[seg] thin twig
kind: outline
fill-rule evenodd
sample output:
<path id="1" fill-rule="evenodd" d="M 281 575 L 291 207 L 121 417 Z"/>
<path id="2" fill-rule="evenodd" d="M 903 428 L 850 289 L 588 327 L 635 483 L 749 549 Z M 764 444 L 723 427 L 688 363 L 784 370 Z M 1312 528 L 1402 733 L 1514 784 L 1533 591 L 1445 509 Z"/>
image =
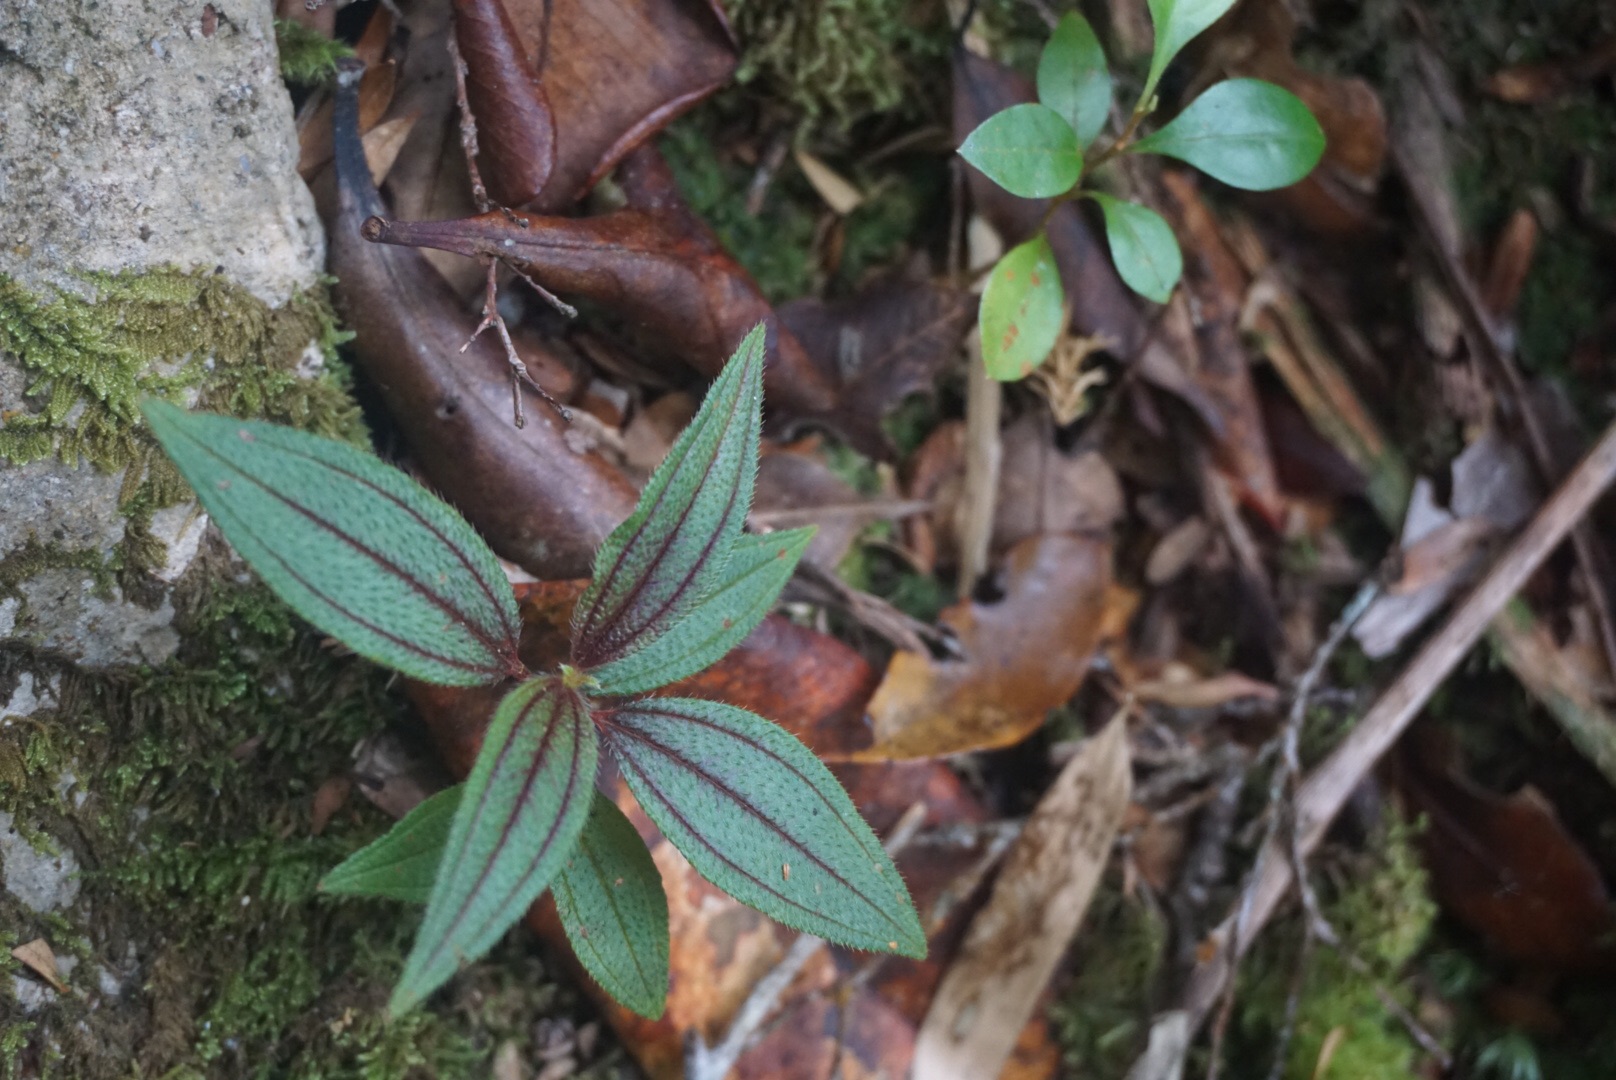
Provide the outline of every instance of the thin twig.
<path id="1" fill-rule="evenodd" d="M 1592 449 L 1483 578 L 1334 751 L 1300 786 L 1295 801 L 1297 844 L 1304 856 L 1316 849 L 1328 827 L 1358 784 L 1404 731 L 1445 678 L 1479 640 L 1491 622 L 1616 478 L 1616 424 L 1611 425 Z M 1195 1028 L 1204 1023 L 1233 973 L 1235 962 L 1276 909 L 1295 879 L 1291 861 L 1276 840 L 1260 852 L 1261 875 L 1216 932 L 1226 946 L 1196 966 L 1185 992 L 1185 1007 Z M 1243 923 L 1242 933 L 1234 933 L 1237 921 Z"/>
<path id="2" fill-rule="evenodd" d="M 1513 355 L 1489 312 L 1477 286 L 1463 264 L 1461 254 L 1442 241 L 1443 230 L 1435 223 L 1440 211 L 1430 198 L 1428 184 L 1416 180 L 1410 173 L 1420 168 L 1398 139 L 1393 141 L 1394 159 L 1402 173 L 1425 232 L 1449 287 L 1454 292 L 1468 342 L 1515 402 L 1526 441 L 1537 468 L 1546 483 L 1553 484 L 1562 479 L 1554 450 Z M 1573 550 L 1585 585 L 1609 672 L 1616 678 L 1616 616 L 1608 588 L 1608 563 L 1587 522 L 1578 522 L 1571 532 Z"/>
<path id="3" fill-rule="evenodd" d="M 483 256 L 486 272 L 485 294 L 481 321 L 460 350 L 463 354 L 484 330 L 494 327 L 504 348 L 510 371 L 514 426 L 525 427 L 525 415 L 520 387 L 525 382 L 568 423 L 573 415 L 532 377 L 517 351 L 506 324 L 498 309 L 497 258 Z M 451 25 L 446 43 L 455 77 L 455 95 L 459 116 L 460 140 L 468 171 L 474 203 L 480 213 L 489 213 L 494 207 L 476 164 L 479 151 L 476 121 L 469 102 L 466 83 L 468 69 L 459 50 L 455 31 Z M 569 317 L 577 316 L 575 311 L 518 269 L 518 274 L 546 300 Z"/>
<path id="4" fill-rule="evenodd" d="M 687 1034 L 685 1052 L 685 1080 L 724 1080 L 765 1021 L 778 1007 L 781 997 L 808 962 L 825 943 L 823 939 L 802 933 L 773 969 L 757 982 L 735 1015 L 723 1039 L 715 1047 L 708 1047 L 698 1031 L 693 1030 Z M 896 855 L 913 839 L 927 813 L 925 802 L 916 802 L 907 809 L 882 844 L 888 855 Z"/>

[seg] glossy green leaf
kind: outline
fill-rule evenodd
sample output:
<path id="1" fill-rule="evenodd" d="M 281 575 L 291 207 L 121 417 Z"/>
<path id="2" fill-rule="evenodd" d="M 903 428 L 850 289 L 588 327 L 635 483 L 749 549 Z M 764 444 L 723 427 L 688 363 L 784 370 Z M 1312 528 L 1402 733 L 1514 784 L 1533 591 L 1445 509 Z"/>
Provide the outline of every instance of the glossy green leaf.
<path id="1" fill-rule="evenodd" d="M 597 693 L 621 695 L 644 693 L 702 671 L 738 645 L 770 611 L 816 531 L 809 527 L 758 536 L 743 534 L 735 544 L 725 569 L 725 578 L 712 593 L 664 635 L 646 647 L 589 673 L 601 683 Z"/>
<path id="2" fill-rule="evenodd" d="M 551 887 L 560 919 L 578 958 L 593 977 L 614 999 L 640 1015 L 655 1019 L 663 1014 L 669 981 L 669 918 L 661 876 L 639 834 L 611 799 L 596 792 L 590 816 L 576 846 Z"/>
<path id="3" fill-rule="evenodd" d="M 515 654 L 520 623 L 511 589 L 492 553 L 462 517 L 402 473 L 354 447 L 281 426 L 183 410 L 154 399 L 141 406 L 152 431 L 232 545 L 276 594 L 309 622 L 362 655 L 424 681 L 448 685 L 486 684 L 523 670 Z"/>
<path id="4" fill-rule="evenodd" d="M 589 815 L 598 756 L 597 735 L 583 698 L 554 678 L 533 679 L 512 691 L 496 710 L 456 812 L 420 930 L 388 1008 L 395 1016 L 407 1012 L 454 974 L 459 967 L 483 955 L 543 891 L 570 854 Z"/>
<path id="5" fill-rule="evenodd" d="M 710 389 L 700 409 L 649 480 L 632 515 L 608 536 L 596 556 L 594 578 L 578 602 L 573 623 L 573 662 L 581 668 L 595 669 L 651 644 L 716 588 L 750 505 L 757 467 L 765 344 L 761 324 L 746 337 Z"/>
<path id="6" fill-rule="evenodd" d="M 784 730 L 745 710 L 711 701 L 650 697 L 601 715 L 602 733 L 639 805 L 700 874 L 729 894 L 788 926 L 856 948 L 923 957 L 926 940 L 905 886 L 889 858 L 836 779 L 810 751 Z"/>
<path id="7" fill-rule="evenodd" d="M 1163 154 L 1186 161 L 1226 184 L 1248 190 L 1268 190 L 1293 184 L 1306 176 L 1318 162 L 1326 145 L 1323 131 L 1307 107 L 1293 94 L 1273 84 L 1253 79 L 1234 79 L 1215 84 L 1180 113 L 1170 124 L 1134 144 L 1133 151 Z"/>
<path id="8" fill-rule="evenodd" d="M 1194 38 L 1204 31 L 1231 9 L 1236 0 L 1148 0 L 1155 33 L 1155 39 L 1150 67 L 1142 97 L 1146 102 L 1150 98 L 1168 64 Z"/>
<path id="9" fill-rule="evenodd" d="M 1133 290 L 1158 303 L 1166 303 L 1182 273 L 1182 257 L 1179 246 L 1170 226 L 1159 214 L 1138 204 L 1097 193 L 1091 196 L 1101 206 L 1112 257 L 1119 274 Z"/>
<path id="10" fill-rule="evenodd" d="M 1018 380 L 1027 375 L 1047 358 L 1065 326 L 1064 292 L 1051 247 L 1042 233 L 1005 254 L 991 273 L 980 302 L 979 321 L 983 359 L 989 376 L 1001 380 Z"/>
<path id="11" fill-rule="evenodd" d="M 1076 133 L 1080 147 L 1088 147 L 1104 128 L 1111 107 L 1113 92 L 1104 52 L 1090 24 L 1078 12 L 1067 12 L 1060 20 L 1042 53 L 1037 71 L 1037 88 L 1040 102 L 1063 117 Z"/>
<path id="12" fill-rule="evenodd" d="M 462 786 L 456 785 L 429 797 L 402 818 L 382 837 L 354 853 L 327 874 L 318 885 L 326 893 L 383 897 L 421 903 L 427 902 L 461 795 Z"/>
<path id="13" fill-rule="evenodd" d="M 1042 198 L 1064 193 L 1076 185 L 1082 174 L 1082 154 L 1075 131 L 1060 114 L 1044 104 L 1020 104 L 993 114 L 973 131 L 958 149 L 962 157 L 1010 193 L 1027 198 Z"/>

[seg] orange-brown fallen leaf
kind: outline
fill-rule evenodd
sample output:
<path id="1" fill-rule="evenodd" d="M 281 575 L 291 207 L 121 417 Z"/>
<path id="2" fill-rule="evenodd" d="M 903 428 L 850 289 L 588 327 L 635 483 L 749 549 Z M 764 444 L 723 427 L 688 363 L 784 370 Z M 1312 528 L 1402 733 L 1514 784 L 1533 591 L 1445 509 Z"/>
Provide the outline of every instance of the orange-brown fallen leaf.
<path id="1" fill-rule="evenodd" d="M 1048 534 L 1024 540 L 1008 552 L 1001 578 L 1002 598 L 992 604 L 969 600 L 948 608 L 939 619 L 956 633 L 964 659 L 941 659 L 905 652 L 896 653 L 870 705 L 872 745 L 845 755 L 849 761 L 875 761 L 938 757 L 1013 744 L 1040 727 L 1048 711 L 1066 702 L 1080 687 L 1099 639 L 1111 573 L 1109 542 L 1068 534 Z"/>

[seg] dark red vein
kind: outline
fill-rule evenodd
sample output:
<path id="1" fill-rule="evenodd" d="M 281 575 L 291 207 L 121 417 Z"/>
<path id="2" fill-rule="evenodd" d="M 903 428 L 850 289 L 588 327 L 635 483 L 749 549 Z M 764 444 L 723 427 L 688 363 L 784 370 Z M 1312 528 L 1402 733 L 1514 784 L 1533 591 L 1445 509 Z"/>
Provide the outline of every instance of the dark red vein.
<path id="1" fill-rule="evenodd" d="M 627 775 L 637 777 L 639 782 L 669 816 L 677 821 L 694 843 L 698 844 L 718 860 L 788 907 L 795 908 L 819 920 L 844 928 L 850 940 L 868 940 L 869 931 L 852 925 L 779 891 L 772 883 L 740 865 L 709 841 L 667 797 L 651 777 L 649 771 L 622 748 L 614 747 Z M 648 801 L 636 790 L 636 796 L 644 807 Z"/>
<path id="2" fill-rule="evenodd" d="M 413 507 L 371 480 L 340 465 L 328 462 L 299 450 L 278 444 L 279 449 L 362 484 L 395 504 L 435 537 L 442 541 L 477 584 L 490 604 L 497 617 L 506 613 L 506 607 L 496 589 L 472 563 L 461 547 L 435 524 Z M 517 632 L 516 628 L 507 623 L 502 628 L 513 641 Z"/>
<path id="3" fill-rule="evenodd" d="M 490 874 L 498 853 L 504 849 L 549 755 L 550 744 L 562 726 L 559 715 L 553 715 L 524 778 L 522 790 L 513 804 L 514 810 L 507 815 L 492 854 L 484 861 L 478 876 L 448 924 L 451 928 L 460 923 Z M 513 887 L 493 910 L 500 910 L 522 886 L 553 843 L 560 822 L 577 784 L 578 762 L 577 723 L 574 719 L 574 752 L 571 758 L 567 786 L 560 806 L 563 812 L 557 814 L 536 855 Z M 492 782 L 517 741 L 517 736 L 530 711 L 547 696 L 542 690 L 521 710 L 500 750 L 490 774 L 490 782 L 484 792 L 466 836 L 467 841 L 473 836 L 487 806 Z M 449 945 L 450 939 L 446 933 L 422 966 L 429 970 Z M 470 846 L 466 843 L 456 864 L 456 877 Z M 570 696 L 559 705 L 573 706 Z"/>
<path id="4" fill-rule="evenodd" d="M 311 511 L 239 467 L 204 442 L 182 429 L 179 433 L 234 474 L 239 476 L 316 525 L 324 529 L 407 584 L 414 591 L 467 629 L 491 654 L 505 662 L 505 667 L 514 671 L 513 665 L 519 663 L 515 658 L 514 645 L 508 640 L 498 640 L 483 627 L 471 620 L 454 604 L 405 571 L 390 559 L 364 544 L 346 531 L 319 517 Z"/>
<path id="5" fill-rule="evenodd" d="M 620 715 L 654 716 L 677 722 L 699 726 L 715 733 L 744 743 L 796 775 L 801 783 L 817 797 L 857 846 L 873 859 L 873 852 L 869 841 L 854 828 L 823 793 L 815 782 L 788 760 L 750 735 L 716 723 L 696 713 L 684 712 L 668 707 L 666 699 L 647 698 L 636 701 L 629 707 L 616 711 Z M 635 731 L 644 739 L 661 748 L 661 743 L 654 742 L 642 733 Z"/>
<path id="6" fill-rule="evenodd" d="M 497 665 L 479 664 L 434 652 L 375 623 L 354 613 L 335 601 L 332 597 L 306 578 L 289 562 L 261 538 L 258 533 L 233 511 L 227 511 L 223 516 L 215 512 L 216 517 L 228 517 L 234 521 L 233 531 L 241 533 L 263 548 L 264 554 L 314 597 L 340 616 L 405 650 L 432 661 L 451 667 L 495 677 L 499 676 L 504 669 Z"/>
<path id="7" fill-rule="evenodd" d="M 619 559 L 609 570 L 585 618 L 579 625 L 587 627 L 593 623 L 624 566 L 623 556 L 642 538 L 673 488 L 673 475 L 684 468 L 688 460 L 688 455 L 671 468 L 669 480 L 634 533 L 619 551 Z M 654 572 L 678 537 L 696 502 L 693 494 L 679 513 L 659 547 L 636 582 L 618 602 L 615 622 L 654 576 Z M 679 586 L 653 615 L 640 621 L 642 626 L 650 625 L 680 598 L 710 557 L 714 545 L 733 509 L 739 485 L 730 485 L 730 497 L 720 518 L 720 526 L 703 546 L 703 552 Z M 599 650 L 613 648 L 623 629 L 609 625 L 605 627 L 595 627 L 585 640 L 578 642 L 578 662 L 587 667 L 595 666 L 606 661 L 593 655 Z M 720 458 L 725 439 L 742 407 L 746 379 L 742 378 L 742 386 L 708 457 L 707 469 L 711 469 Z"/>
<path id="8" fill-rule="evenodd" d="M 803 853 L 806 858 L 864 902 L 885 921 L 897 928 L 898 923 L 891 919 L 877 902 L 850 882 L 823 858 L 804 843 L 761 812 L 730 786 L 699 767 L 684 755 L 653 739 L 643 732 L 613 721 L 607 721 L 609 730 L 632 738 L 664 756 L 730 798 L 750 816 L 764 825 L 784 842 Z M 776 891 L 748 872 L 736 867 L 744 875 L 752 878 L 765 888 Z M 841 822 L 841 815 L 826 802 L 834 818 Z M 782 760 L 760 747 L 766 753 L 777 761 Z M 825 803 L 824 797 L 815 788 L 815 794 Z M 860 848 L 868 855 L 868 849 L 859 843 Z M 681 823 L 688 824 L 680 814 Z"/>

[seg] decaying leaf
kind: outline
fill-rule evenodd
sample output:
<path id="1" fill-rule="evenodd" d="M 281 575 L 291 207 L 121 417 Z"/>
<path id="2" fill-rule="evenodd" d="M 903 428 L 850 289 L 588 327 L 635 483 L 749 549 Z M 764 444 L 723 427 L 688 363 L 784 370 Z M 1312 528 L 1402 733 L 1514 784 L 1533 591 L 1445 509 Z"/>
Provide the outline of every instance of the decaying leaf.
<path id="1" fill-rule="evenodd" d="M 646 139 L 730 80 L 737 62 L 737 48 L 720 4 L 702 0 L 506 0 L 510 16 L 545 87 L 556 128 L 556 160 L 549 184 L 535 209 L 554 211 L 571 205 Z"/>
<path id="2" fill-rule="evenodd" d="M 937 375 L 958 349 L 972 317 L 972 305 L 965 293 L 932 283 L 888 275 L 845 299 L 829 301 L 809 297 L 780 306 L 780 321 L 791 330 L 816 365 L 838 386 L 840 427 L 858 426 L 862 445 L 874 445 L 890 458 L 893 448 L 880 426 L 881 419 L 913 393 L 932 391 Z"/>
<path id="3" fill-rule="evenodd" d="M 847 761 L 877 761 L 944 756 L 1016 743 L 1038 729 L 1049 710 L 1067 701 L 1080 686 L 1100 637 L 1103 607 L 1111 577 L 1109 542 L 1067 534 L 1047 534 L 1026 539 L 1008 551 L 999 583 L 1003 596 L 993 604 L 970 600 L 949 607 L 939 619 L 956 633 L 964 659 L 937 659 L 905 652 L 896 653 L 870 705 L 871 745 L 846 754 Z"/>
<path id="4" fill-rule="evenodd" d="M 503 0 L 454 0 L 452 6 L 456 44 L 465 65 L 466 100 L 476 121 L 479 172 L 494 203 L 506 207 L 521 206 L 535 199 L 544 190 L 556 161 L 556 127 L 545 88 L 532 66 Z"/>
<path id="5" fill-rule="evenodd" d="M 1609 897 L 1599 871 L 1580 844 L 1565 831 L 1552 807 L 1540 793 L 1528 787 L 1506 798 L 1485 791 L 1442 769 L 1415 765 L 1406 785 L 1416 809 L 1430 822 L 1423 838 L 1434 894 L 1445 909 L 1508 958 L 1569 970 L 1610 970 L 1616 959 L 1611 936 L 1616 927 Z"/>
<path id="6" fill-rule="evenodd" d="M 1128 803 L 1131 781 L 1125 714 L 1120 714 L 1077 753 L 1039 802 L 1000 871 L 986 906 L 973 918 L 959 952 L 945 974 L 917 1037 L 913 1077 L 917 1080 L 971 1080 L 998 1075 L 1073 936 L 1077 932 L 1109 856 Z"/>
<path id="7" fill-rule="evenodd" d="M 492 335 L 482 336 L 461 351 L 474 324 L 455 294 L 417 252 L 365 243 L 357 230 L 366 217 L 383 211 L 354 133 L 353 112 L 339 109 L 337 128 L 340 208 L 329 226 L 336 299 L 355 335 L 356 355 L 376 383 L 432 486 L 467 517 L 497 552 L 544 578 L 587 574 L 596 547 L 634 505 L 635 490 L 621 474 L 597 454 L 575 452 L 568 444 L 562 422 L 532 395 L 527 426 L 517 429 L 511 422 L 511 380 L 505 359 Z"/>

